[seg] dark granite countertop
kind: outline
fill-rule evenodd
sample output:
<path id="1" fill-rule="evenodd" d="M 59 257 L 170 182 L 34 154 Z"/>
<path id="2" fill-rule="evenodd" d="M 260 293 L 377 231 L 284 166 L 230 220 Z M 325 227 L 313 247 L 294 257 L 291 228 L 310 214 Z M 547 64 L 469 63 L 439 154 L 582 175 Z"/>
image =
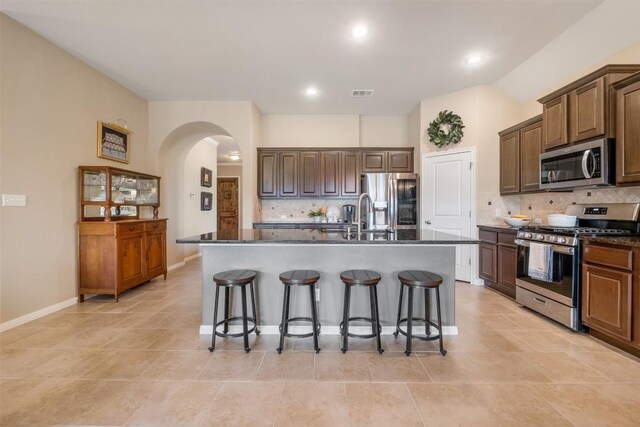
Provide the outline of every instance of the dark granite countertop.
<path id="1" fill-rule="evenodd" d="M 510 231 L 515 233 L 520 230 L 520 227 L 512 227 L 507 224 L 493 224 L 489 225 L 478 225 L 477 227 L 479 228 L 496 230 L 497 231 Z"/>
<path id="2" fill-rule="evenodd" d="M 261 230 L 255 229 L 245 229 L 239 231 L 238 236 L 231 233 L 222 234 L 213 232 L 195 236 L 178 239 L 176 243 L 193 244 L 250 244 L 254 243 L 271 244 L 410 244 L 439 244 L 444 245 L 467 244 L 480 244 L 479 240 L 454 235 L 431 230 L 398 230 L 393 233 L 362 233 L 358 236 L 341 231 L 328 232 L 317 229 L 265 229 Z"/>
<path id="3" fill-rule="evenodd" d="M 265 221 L 253 223 L 253 229 L 266 228 L 268 229 L 277 227 L 286 228 L 316 228 L 337 229 L 335 228 L 345 229 L 349 226 L 356 227 L 352 225 L 343 222 L 331 223 L 327 222 L 321 223 L 315 222 L 311 222 L 277 221 Z"/>
<path id="4" fill-rule="evenodd" d="M 640 247 L 640 236 L 621 236 L 581 236 L 580 239 L 584 241 L 597 243 L 601 243 L 617 245 L 632 247 Z"/>

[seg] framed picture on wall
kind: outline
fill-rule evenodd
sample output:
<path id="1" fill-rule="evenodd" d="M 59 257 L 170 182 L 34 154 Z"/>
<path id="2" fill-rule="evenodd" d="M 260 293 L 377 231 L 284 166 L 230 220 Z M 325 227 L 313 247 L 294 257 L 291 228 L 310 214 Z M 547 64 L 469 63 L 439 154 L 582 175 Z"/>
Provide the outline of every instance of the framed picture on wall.
<path id="1" fill-rule="evenodd" d="M 212 170 L 202 167 L 201 170 L 201 186 L 208 187 L 212 187 Z"/>
<path id="2" fill-rule="evenodd" d="M 130 155 L 129 144 L 131 131 L 111 123 L 97 122 L 97 157 L 124 163 L 129 163 Z"/>
<path id="3" fill-rule="evenodd" d="M 208 192 L 201 192 L 201 211 L 207 211 L 212 210 L 212 193 Z"/>

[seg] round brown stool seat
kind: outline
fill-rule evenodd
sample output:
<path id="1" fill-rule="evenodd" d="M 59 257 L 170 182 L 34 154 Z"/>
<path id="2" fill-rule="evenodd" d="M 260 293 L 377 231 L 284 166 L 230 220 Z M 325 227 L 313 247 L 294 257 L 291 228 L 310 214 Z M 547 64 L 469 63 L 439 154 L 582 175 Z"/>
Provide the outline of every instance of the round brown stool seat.
<path id="1" fill-rule="evenodd" d="M 282 321 L 279 326 L 280 334 L 280 341 L 277 350 L 279 354 L 283 351 L 284 345 L 284 337 L 301 338 L 307 338 L 313 336 L 314 348 L 317 354 L 320 350 L 318 343 L 318 336 L 320 333 L 321 326 L 317 318 L 317 311 L 315 297 L 315 286 L 320 278 L 319 272 L 312 270 L 292 270 L 284 272 L 279 275 L 280 280 L 285 286 L 283 301 Z M 290 313 L 290 302 L 291 288 L 294 286 L 305 286 L 309 287 L 311 308 L 311 317 L 289 317 Z M 294 334 L 289 332 L 289 322 L 310 322 L 312 326 L 312 332 L 304 334 Z"/>
<path id="2" fill-rule="evenodd" d="M 212 353 L 215 349 L 216 336 L 225 337 L 244 337 L 244 348 L 246 352 L 250 351 L 248 340 L 248 335 L 253 332 L 259 335 L 258 323 L 256 311 L 254 283 L 257 273 L 251 270 L 230 270 L 215 274 L 213 280 L 216 287 L 214 305 L 212 344 L 209 349 Z M 231 316 L 231 296 L 228 289 L 238 287 L 241 289 L 242 316 Z M 225 290 L 224 319 L 219 322 L 217 321 L 220 289 L 222 286 Z M 229 333 L 230 322 L 238 320 L 242 320 L 243 331 L 240 333 Z M 246 284 L 250 286 L 252 309 L 253 318 L 247 316 Z M 219 332 L 217 328 L 223 324 L 223 331 Z M 248 326 L 248 321 L 253 324 L 249 330 Z"/>
<path id="3" fill-rule="evenodd" d="M 343 315 L 343 319 L 340 325 L 340 331 L 342 338 L 342 346 L 341 350 L 344 354 L 348 349 L 348 337 L 361 338 L 377 338 L 377 349 L 380 354 L 384 351 L 381 346 L 381 337 L 380 339 L 381 327 L 379 320 L 377 290 L 377 285 L 381 279 L 381 275 L 375 271 L 369 270 L 349 270 L 341 272 L 340 276 L 341 281 L 345 284 Z M 369 288 L 369 297 L 371 317 L 350 317 L 350 312 L 351 290 L 352 286 L 363 286 Z M 357 334 L 349 332 L 349 323 L 352 321 L 362 321 L 371 323 L 372 330 L 372 334 Z"/>
<path id="4" fill-rule="evenodd" d="M 443 278 L 439 275 L 431 272 L 419 270 L 405 270 L 398 273 L 398 278 L 401 283 L 396 326 L 396 330 L 394 336 L 401 334 L 407 337 L 405 353 L 408 357 L 411 353 L 411 340 L 414 338 L 426 341 L 439 340 L 440 353 L 444 356 L 447 353 L 443 346 L 441 310 L 439 286 L 443 283 Z M 424 289 L 424 306 L 425 314 L 424 318 L 413 317 L 413 297 L 414 289 Z M 430 302 L 429 291 L 435 289 L 436 299 L 437 323 L 433 322 L 430 317 Z M 402 319 L 403 295 L 405 286 L 407 287 L 408 293 L 408 298 L 407 317 Z M 425 335 L 418 335 L 413 333 L 413 323 L 417 321 L 425 325 Z M 431 335 L 430 329 L 433 326 L 438 332 L 437 336 Z M 406 323 L 406 331 L 400 327 Z"/>

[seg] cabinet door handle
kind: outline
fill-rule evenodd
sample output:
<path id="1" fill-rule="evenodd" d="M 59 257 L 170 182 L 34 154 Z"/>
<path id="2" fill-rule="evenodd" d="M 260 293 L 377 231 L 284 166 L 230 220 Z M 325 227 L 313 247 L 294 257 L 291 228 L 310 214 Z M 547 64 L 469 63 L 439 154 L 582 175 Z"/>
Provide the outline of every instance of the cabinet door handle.
<path id="1" fill-rule="evenodd" d="M 135 227 L 129 227 L 129 231 L 135 231 Z"/>

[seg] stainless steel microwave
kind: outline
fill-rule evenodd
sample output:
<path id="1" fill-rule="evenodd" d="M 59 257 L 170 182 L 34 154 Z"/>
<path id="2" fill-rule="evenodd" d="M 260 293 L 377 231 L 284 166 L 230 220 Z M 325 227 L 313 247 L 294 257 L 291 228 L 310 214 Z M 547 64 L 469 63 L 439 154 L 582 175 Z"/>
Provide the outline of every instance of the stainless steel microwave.
<path id="1" fill-rule="evenodd" d="M 611 139 L 598 139 L 547 152 L 540 155 L 540 189 L 570 189 L 580 187 L 609 186 L 615 184 L 615 141 Z"/>

